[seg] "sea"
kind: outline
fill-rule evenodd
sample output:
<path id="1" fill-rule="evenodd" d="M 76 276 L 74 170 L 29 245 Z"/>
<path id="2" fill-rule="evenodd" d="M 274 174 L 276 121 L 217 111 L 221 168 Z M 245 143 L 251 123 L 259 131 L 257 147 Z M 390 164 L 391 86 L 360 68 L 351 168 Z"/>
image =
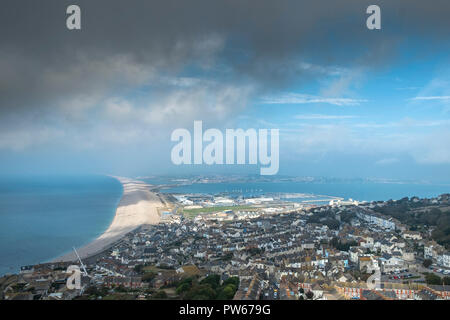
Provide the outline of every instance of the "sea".
<path id="1" fill-rule="evenodd" d="M 293 182 L 256 182 L 234 183 L 200 183 L 188 184 L 161 190 L 165 193 L 196 194 L 207 194 L 212 195 L 223 194 L 240 195 L 244 197 L 256 197 L 269 194 L 274 195 L 282 193 L 302 194 L 314 196 L 317 198 L 336 197 L 361 201 L 375 201 L 382 200 L 384 201 L 416 196 L 422 198 L 429 198 L 438 196 L 445 193 L 450 193 L 450 184 L 408 183 L 368 182 L 364 181 L 340 182 Z M 303 201 L 310 197 L 299 197 L 298 200 Z"/>
<path id="2" fill-rule="evenodd" d="M 80 247 L 95 239 L 105 231 L 112 221 L 123 191 L 121 183 L 112 177 L 97 175 L 87 176 L 6 176 L 0 177 L 0 275 L 19 272 L 21 266 L 47 262 L 64 254 L 71 251 L 73 247 Z"/>

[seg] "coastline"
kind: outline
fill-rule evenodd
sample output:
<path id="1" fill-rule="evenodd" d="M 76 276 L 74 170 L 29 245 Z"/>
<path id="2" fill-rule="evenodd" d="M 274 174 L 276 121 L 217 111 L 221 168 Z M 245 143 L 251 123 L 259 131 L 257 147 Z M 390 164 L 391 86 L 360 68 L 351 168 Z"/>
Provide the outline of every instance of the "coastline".
<path id="1" fill-rule="evenodd" d="M 130 179 L 122 177 L 112 177 L 119 181 L 123 187 L 123 194 L 117 207 L 115 215 L 112 222 L 106 231 L 97 238 L 88 244 L 80 248 L 76 248 L 78 253 L 81 258 L 88 258 L 102 252 L 122 238 L 128 233 L 144 225 L 150 225 L 159 223 L 160 219 L 157 209 L 163 206 L 158 196 L 149 190 L 149 185 L 142 181 Z M 65 262 L 77 260 L 76 254 L 72 251 L 53 260 L 52 262 Z"/>

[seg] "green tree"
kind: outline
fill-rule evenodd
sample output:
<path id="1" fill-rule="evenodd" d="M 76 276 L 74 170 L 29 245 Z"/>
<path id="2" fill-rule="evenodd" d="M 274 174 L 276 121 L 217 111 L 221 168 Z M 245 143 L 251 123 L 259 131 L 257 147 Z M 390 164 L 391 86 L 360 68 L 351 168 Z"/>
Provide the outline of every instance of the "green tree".
<path id="1" fill-rule="evenodd" d="M 149 272 L 145 273 L 142 277 L 142 281 L 145 282 L 150 282 L 155 278 L 156 274 L 157 273 L 152 272 Z"/>
<path id="2" fill-rule="evenodd" d="M 219 286 L 220 282 L 220 276 L 215 274 L 211 275 L 209 275 L 200 282 L 200 284 L 208 284 L 214 289 L 215 289 Z"/>
<path id="3" fill-rule="evenodd" d="M 181 284 L 177 287 L 176 292 L 179 295 L 190 290 L 191 286 L 189 283 L 184 282 L 184 283 Z"/>
<path id="4" fill-rule="evenodd" d="M 154 299 L 167 299 L 167 293 L 163 290 L 161 290 L 159 291 L 154 294 L 153 294 L 151 298 Z"/>
<path id="5" fill-rule="evenodd" d="M 198 284 L 200 285 L 195 285 L 184 295 L 184 299 L 189 300 L 210 300 L 215 299 L 216 295 L 216 291 L 209 285 L 211 284 Z"/>
<path id="6" fill-rule="evenodd" d="M 425 279 L 426 283 L 430 285 L 441 285 L 442 283 L 442 279 L 438 276 L 432 273 L 428 273 L 427 275 L 426 273 Z"/>
<path id="7" fill-rule="evenodd" d="M 124 285 L 120 285 L 115 288 L 115 292 L 128 292 L 128 289 L 123 286 Z"/>
<path id="8" fill-rule="evenodd" d="M 433 261 L 429 259 L 425 259 L 423 262 L 423 265 L 425 268 L 429 268 L 427 267 L 431 266 L 432 262 Z"/>
<path id="9" fill-rule="evenodd" d="M 229 278 L 223 282 L 224 287 L 225 286 L 229 284 L 233 284 L 236 288 L 239 286 L 239 277 L 231 277 Z"/>
<path id="10" fill-rule="evenodd" d="M 136 273 L 141 274 L 142 274 L 143 270 L 143 267 L 145 267 L 141 264 L 137 265 L 135 265 L 134 270 Z"/>
<path id="11" fill-rule="evenodd" d="M 217 299 L 222 300 L 229 300 L 233 298 L 235 294 L 236 290 L 236 289 L 235 285 L 231 284 L 228 284 L 221 290 L 217 297 Z"/>

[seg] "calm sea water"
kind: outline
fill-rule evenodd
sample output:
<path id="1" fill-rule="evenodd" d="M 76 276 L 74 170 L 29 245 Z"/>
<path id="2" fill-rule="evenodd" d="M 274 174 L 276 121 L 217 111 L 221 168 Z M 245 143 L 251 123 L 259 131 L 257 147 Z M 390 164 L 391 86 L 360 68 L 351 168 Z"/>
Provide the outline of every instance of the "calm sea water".
<path id="1" fill-rule="evenodd" d="M 12 272 L 17 272 L 20 266 L 48 261 L 70 251 L 73 246 L 78 247 L 88 243 L 104 232 L 112 221 L 123 191 L 120 182 L 113 178 L 104 176 L 92 176 L 60 177 L 0 177 L 0 274 Z"/>
<path id="2" fill-rule="evenodd" d="M 330 183 L 294 182 L 261 182 L 259 183 L 221 183 L 199 184 L 185 185 L 173 188 L 163 190 L 163 192 L 170 193 L 192 193 L 215 194 L 226 192 L 238 192 L 245 196 L 256 196 L 267 193 L 301 193 L 341 197 L 346 199 L 350 198 L 361 201 L 367 201 L 397 199 L 408 197 L 417 196 L 422 198 L 427 197 L 434 197 L 444 193 L 450 193 L 450 185 L 424 184 L 376 183 L 368 182 Z"/>

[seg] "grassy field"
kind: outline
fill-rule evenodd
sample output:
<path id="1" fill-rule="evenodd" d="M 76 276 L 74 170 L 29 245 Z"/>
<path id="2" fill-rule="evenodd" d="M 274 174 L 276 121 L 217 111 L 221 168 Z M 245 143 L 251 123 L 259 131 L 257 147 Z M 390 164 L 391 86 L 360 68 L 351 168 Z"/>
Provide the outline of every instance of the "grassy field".
<path id="1" fill-rule="evenodd" d="M 153 265 L 149 266 L 145 266 L 143 269 L 143 270 L 145 273 L 150 272 L 157 273 L 161 271 L 163 269 L 160 269 Z"/>
<path id="2" fill-rule="evenodd" d="M 184 271 L 183 275 L 185 276 L 192 277 L 190 276 L 200 275 L 201 273 L 201 271 L 194 265 L 187 265 L 182 267 Z"/>
<path id="3" fill-rule="evenodd" d="M 183 213 L 185 217 L 192 218 L 199 214 L 204 213 L 209 213 L 220 212 L 228 210 L 234 210 L 232 211 L 242 210 L 246 210 L 250 211 L 257 210 L 257 209 L 251 206 L 246 205 L 243 205 L 239 206 L 222 206 L 210 207 L 191 209 L 183 209 Z"/>

